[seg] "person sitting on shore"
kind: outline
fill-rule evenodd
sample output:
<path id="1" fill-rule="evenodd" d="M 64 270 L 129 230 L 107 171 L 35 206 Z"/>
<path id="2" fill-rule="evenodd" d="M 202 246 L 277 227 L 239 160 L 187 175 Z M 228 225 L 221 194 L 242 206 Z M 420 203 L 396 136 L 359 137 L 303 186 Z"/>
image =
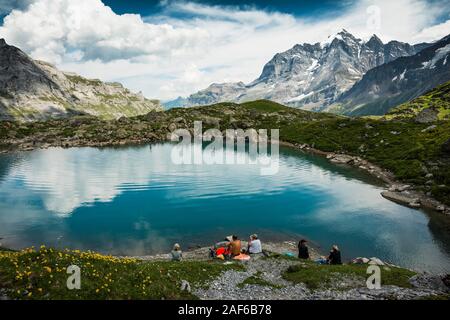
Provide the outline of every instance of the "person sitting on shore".
<path id="1" fill-rule="evenodd" d="M 341 257 L 341 253 L 337 245 L 333 245 L 329 255 L 327 259 L 327 263 L 331 265 L 340 265 L 342 264 Z"/>
<path id="2" fill-rule="evenodd" d="M 306 244 L 307 242 L 307 241 L 303 239 L 299 242 L 298 247 L 298 258 L 301 259 L 307 260 L 310 258 L 309 251 L 309 250 Z"/>
<path id="3" fill-rule="evenodd" d="M 229 250 L 232 257 L 237 256 L 241 254 L 241 242 L 238 238 L 237 236 L 233 235 L 232 238 L 232 240 L 228 245 Z"/>
<path id="4" fill-rule="evenodd" d="M 254 234 L 250 236 L 250 240 L 248 243 L 248 248 L 247 252 L 250 254 L 258 254 L 262 253 L 262 246 L 261 242 L 256 234 Z"/>
<path id="5" fill-rule="evenodd" d="M 180 245 L 177 242 L 174 246 L 172 252 L 171 250 L 171 255 L 172 261 L 182 261 L 182 253 Z"/>

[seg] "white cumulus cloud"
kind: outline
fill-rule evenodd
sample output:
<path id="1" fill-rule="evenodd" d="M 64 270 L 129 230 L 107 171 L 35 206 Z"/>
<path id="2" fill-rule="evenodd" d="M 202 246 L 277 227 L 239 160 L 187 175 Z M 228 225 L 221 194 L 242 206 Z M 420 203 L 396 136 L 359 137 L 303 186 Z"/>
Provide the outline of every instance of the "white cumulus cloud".
<path id="1" fill-rule="evenodd" d="M 155 24 L 145 23 L 139 15 L 131 14 L 117 15 L 99 0 L 36 0 L 24 10 L 13 10 L 4 20 L 4 24 L 0 29 L 0 34 L 13 44 L 18 45 L 36 58 L 50 60 L 57 63 L 64 61 L 68 57 L 78 57 L 81 61 L 96 60 L 103 62 L 124 59 L 134 59 L 147 56 L 164 56 L 182 54 L 194 47 L 197 42 L 205 41 L 208 35 L 207 31 L 196 28 L 176 28 L 169 24 Z"/>
<path id="2" fill-rule="evenodd" d="M 424 29 L 412 38 L 415 40 L 418 41 L 426 41 L 431 42 L 444 37 L 450 34 L 450 20 L 448 20 L 444 22 Z"/>

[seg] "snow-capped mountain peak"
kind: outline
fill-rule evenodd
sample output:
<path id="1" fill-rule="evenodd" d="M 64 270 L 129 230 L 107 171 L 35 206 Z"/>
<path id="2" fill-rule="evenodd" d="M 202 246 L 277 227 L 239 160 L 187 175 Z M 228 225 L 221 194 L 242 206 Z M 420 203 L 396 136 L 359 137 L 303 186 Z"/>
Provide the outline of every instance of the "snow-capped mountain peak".
<path id="1" fill-rule="evenodd" d="M 355 37 L 345 29 L 341 29 L 341 30 L 331 35 L 325 40 L 320 43 L 321 47 L 325 48 L 329 46 L 335 42 L 335 43 L 339 41 L 348 42 L 361 42 L 362 40 Z"/>
<path id="2" fill-rule="evenodd" d="M 373 68 L 401 57 L 413 55 L 423 49 L 425 45 L 413 46 L 395 40 L 385 44 L 374 34 L 367 42 L 359 39 L 343 28 L 321 43 L 310 44 L 306 43 L 296 45 L 292 48 L 284 52 L 276 54 L 264 67 L 260 76 L 248 85 L 223 84 L 223 91 L 216 86 L 208 88 L 188 97 L 186 104 L 191 105 L 229 101 L 234 102 L 242 102 L 260 99 L 267 99 L 301 108 L 320 110 L 331 104 L 363 77 L 365 73 Z"/>
<path id="3" fill-rule="evenodd" d="M 450 79 L 450 37 L 446 37 L 419 51 L 419 53 L 389 62 L 369 70 L 350 90 L 346 92 L 332 105 L 327 108 L 326 111 L 338 111 L 342 113 L 354 115 L 380 115 L 384 114 L 397 105 L 413 99 L 434 88 L 442 84 Z M 399 42 L 392 41 L 385 46 L 387 54 L 401 53 L 401 50 L 407 50 L 408 46 L 398 46 Z M 424 43 L 412 47 L 417 49 L 423 47 Z"/>

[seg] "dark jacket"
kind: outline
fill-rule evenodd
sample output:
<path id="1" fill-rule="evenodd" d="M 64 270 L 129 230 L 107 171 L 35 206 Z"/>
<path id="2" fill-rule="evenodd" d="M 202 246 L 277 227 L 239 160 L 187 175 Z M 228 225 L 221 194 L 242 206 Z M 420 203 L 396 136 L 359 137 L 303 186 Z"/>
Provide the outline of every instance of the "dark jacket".
<path id="1" fill-rule="evenodd" d="M 329 255 L 328 260 L 329 264 L 334 265 L 341 265 L 342 263 L 341 259 L 341 255 L 340 251 L 336 250 L 332 250 Z"/>
<path id="2" fill-rule="evenodd" d="M 299 253 L 298 256 L 301 259 L 309 259 L 309 251 L 307 246 L 299 243 L 298 248 Z"/>

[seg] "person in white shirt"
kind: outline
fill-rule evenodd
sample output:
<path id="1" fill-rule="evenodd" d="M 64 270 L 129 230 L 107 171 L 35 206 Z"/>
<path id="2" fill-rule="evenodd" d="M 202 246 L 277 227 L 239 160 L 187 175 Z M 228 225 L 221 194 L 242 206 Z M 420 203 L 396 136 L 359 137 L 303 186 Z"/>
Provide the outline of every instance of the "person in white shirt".
<path id="1" fill-rule="evenodd" d="M 175 244 L 172 251 L 171 252 L 171 260 L 174 261 L 182 261 L 182 254 L 181 247 L 178 243 L 176 244 Z"/>
<path id="2" fill-rule="evenodd" d="M 248 244 L 248 253 L 251 254 L 257 254 L 262 253 L 262 246 L 261 242 L 256 234 L 254 234 L 250 236 L 250 240 Z"/>

